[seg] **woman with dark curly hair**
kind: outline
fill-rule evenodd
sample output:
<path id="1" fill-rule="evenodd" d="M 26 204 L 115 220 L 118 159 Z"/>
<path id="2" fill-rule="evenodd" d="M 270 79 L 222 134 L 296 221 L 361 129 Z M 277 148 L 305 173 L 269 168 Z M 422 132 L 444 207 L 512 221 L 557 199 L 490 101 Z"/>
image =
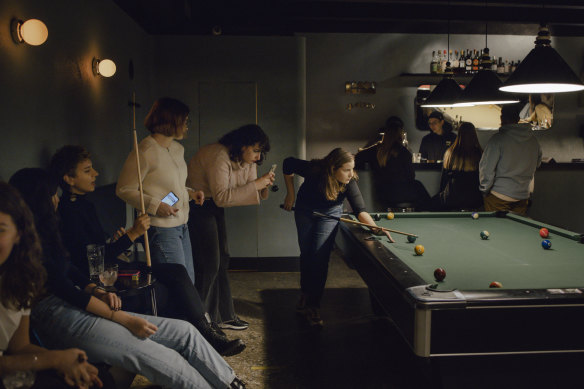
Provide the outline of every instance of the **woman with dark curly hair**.
<path id="1" fill-rule="evenodd" d="M 269 138 L 259 126 L 250 123 L 228 133 L 216 143 L 201 147 L 189 163 L 187 183 L 191 187 L 204 192 L 205 200 L 203 205 L 191 204 L 189 223 L 195 266 L 196 280 L 195 284 L 211 318 L 222 328 L 240 330 L 246 329 L 249 324 L 237 317 L 234 308 L 227 271 L 229 267 L 229 256 L 224 211 L 225 207 L 256 205 L 268 197 L 268 187 L 273 184 L 275 175 L 272 171 L 257 178 L 257 166 L 263 162 L 265 155 L 270 149 Z"/>
<path id="2" fill-rule="evenodd" d="M 87 357 L 84 351 L 73 348 L 65 350 L 48 350 L 30 343 L 29 335 L 30 311 L 31 307 L 43 291 L 46 273 L 40 261 L 41 255 L 41 248 L 34 224 L 32 214 L 16 189 L 5 183 L 0 181 L 0 376 L 7 381 L 10 375 L 20 371 L 34 370 L 38 372 L 33 388 L 51 388 L 55 389 L 76 386 L 80 388 L 87 388 L 93 385 L 102 386 L 97 369 L 87 362 Z M 57 376 L 53 371 L 58 372 L 63 378 Z"/>

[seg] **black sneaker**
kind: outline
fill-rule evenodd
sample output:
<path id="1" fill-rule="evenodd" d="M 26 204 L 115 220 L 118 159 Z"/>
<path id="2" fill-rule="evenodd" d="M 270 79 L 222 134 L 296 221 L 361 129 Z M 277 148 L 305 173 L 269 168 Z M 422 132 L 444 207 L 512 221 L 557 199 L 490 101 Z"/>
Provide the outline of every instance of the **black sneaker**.
<path id="1" fill-rule="evenodd" d="M 230 385 L 231 386 L 227 389 L 246 389 L 246 383 L 237 377 L 236 376 Z"/>
<path id="2" fill-rule="evenodd" d="M 306 307 L 305 312 L 305 318 L 306 318 L 309 325 L 314 328 L 322 328 L 324 323 L 320 315 L 320 309 L 315 307 Z"/>
<path id="3" fill-rule="evenodd" d="M 245 321 L 238 318 L 235 319 L 221 323 L 218 324 L 219 328 L 223 329 L 240 330 L 244 330 L 248 328 L 249 327 L 249 323 Z"/>

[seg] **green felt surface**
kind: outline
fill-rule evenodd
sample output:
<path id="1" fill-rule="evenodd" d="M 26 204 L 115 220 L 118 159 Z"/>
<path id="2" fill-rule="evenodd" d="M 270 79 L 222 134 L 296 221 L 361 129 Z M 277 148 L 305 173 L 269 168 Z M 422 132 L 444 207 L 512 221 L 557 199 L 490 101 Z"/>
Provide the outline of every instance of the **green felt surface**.
<path id="1" fill-rule="evenodd" d="M 439 289 L 479 290 L 488 288 L 491 281 L 500 281 L 505 289 L 539 289 L 584 287 L 584 244 L 577 242 L 577 234 L 528 219 L 512 215 L 502 218 L 495 217 L 495 213 L 479 213 L 479 218 L 475 220 L 467 213 L 398 213 L 393 220 L 383 219 L 375 223 L 383 227 L 419 235 L 415 243 L 408 243 L 406 236 L 393 233 L 396 243 L 391 243 L 386 239 L 382 239 L 383 244 L 425 280 L 429 283 L 435 283 L 433 273 L 436 268 L 441 267 L 445 269 L 447 274 L 445 280 L 439 283 Z M 540 227 L 547 227 L 550 231 L 549 239 L 552 243 L 551 250 L 542 249 L 539 233 Z M 414 247 L 419 244 L 424 245 L 425 251 L 421 257 L 414 254 Z M 488 240 L 482 240 L 479 233 L 484 230 L 491 234 Z"/>

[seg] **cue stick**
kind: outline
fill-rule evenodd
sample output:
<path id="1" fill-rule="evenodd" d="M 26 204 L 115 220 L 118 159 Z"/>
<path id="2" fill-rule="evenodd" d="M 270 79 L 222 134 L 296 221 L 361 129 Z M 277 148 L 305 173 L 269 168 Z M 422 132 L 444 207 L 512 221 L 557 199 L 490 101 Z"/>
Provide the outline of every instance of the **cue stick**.
<path id="1" fill-rule="evenodd" d="M 135 92 L 133 92 L 132 100 L 133 114 L 133 134 L 134 146 L 136 157 L 137 170 L 139 186 L 140 200 L 141 210 L 141 214 L 145 214 L 145 207 L 143 190 L 139 157 L 138 144 L 137 137 L 135 113 L 136 102 L 135 101 Z M 149 232 L 145 231 L 144 236 L 144 243 L 146 258 L 146 263 L 147 267 L 151 267 L 151 259 L 149 245 L 148 233 Z"/>
<path id="2" fill-rule="evenodd" d="M 396 230 L 386 228 L 375 225 L 360 222 L 345 218 L 327 215 L 321 213 L 316 211 L 311 211 L 314 215 L 326 218 L 328 218 L 352 224 L 378 229 L 408 236 L 418 237 L 418 235 L 413 234 Z M 279 206 L 283 209 L 283 203 Z M 295 207 L 292 207 L 292 210 L 295 210 Z"/>

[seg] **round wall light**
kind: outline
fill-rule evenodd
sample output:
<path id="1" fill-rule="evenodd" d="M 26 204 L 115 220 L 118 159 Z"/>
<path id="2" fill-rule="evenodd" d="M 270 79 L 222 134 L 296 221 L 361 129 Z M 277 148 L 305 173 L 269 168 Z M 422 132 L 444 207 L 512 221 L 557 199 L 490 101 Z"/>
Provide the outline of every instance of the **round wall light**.
<path id="1" fill-rule="evenodd" d="M 114 75 L 116 71 L 116 66 L 113 60 L 107 59 L 99 60 L 101 59 L 93 58 L 93 71 L 95 75 L 100 75 L 104 77 L 110 77 Z"/>
<path id="2" fill-rule="evenodd" d="M 15 43 L 26 43 L 33 46 L 38 46 L 43 44 L 48 39 L 48 30 L 45 24 L 41 21 L 37 19 L 30 19 L 24 22 L 21 20 L 13 19 L 11 22 L 11 31 L 12 37 Z"/>

